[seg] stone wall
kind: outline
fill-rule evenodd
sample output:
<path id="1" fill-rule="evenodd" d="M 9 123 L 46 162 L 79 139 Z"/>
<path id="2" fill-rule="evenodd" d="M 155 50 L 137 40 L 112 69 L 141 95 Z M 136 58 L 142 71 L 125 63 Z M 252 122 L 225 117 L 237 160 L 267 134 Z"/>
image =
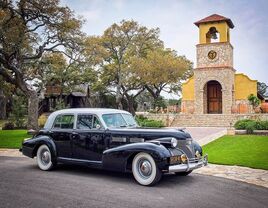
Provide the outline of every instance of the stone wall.
<path id="1" fill-rule="evenodd" d="M 183 113 L 192 114 L 194 113 L 195 103 L 194 101 L 190 100 L 182 100 L 181 105 L 181 112 Z"/>
<path id="2" fill-rule="evenodd" d="M 221 43 L 201 44 L 197 45 L 197 67 L 194 71 L 194 76 L 195 80 L 194 84 L 195 98 L 195 114 L 202 114 L 207 113 L 207 91 L 206 84 L 210 81 L 215 81 L 219 82 L 222 88 L 222 114 L 231 114 L 231 111 L 234 99 L 234 83 L 235 71 L 233 68 L 233 48 L 230 43 L 226 42 L 227 43 Z M 212 50 L 218 53 L 214 59 L 208 59 L 208 53 Z"/>
<path id="3" fill-rule="evenodd" d="M 207 68 L 205 69 L 195 69 L 194 73 L 195 79 L 195 112 L 196 114 L 200 114 L 207 113 L 203 110 L 207 108 L 206 107 L 207 100 L 206 95 L 206 84 L 210 81 L 214 80 L 219 82 L 221 84 L 222 90 L 222 113 L 225 114 L 231 114 L 231 108 L 233 104 L 234 92 L 233 93 L 234 83 L 234 73 L 233 69 L 229 68 L 215 68 L 211 69 Z"/>
<path id="4" fill-rule="evenodd" d="M 229 127 L 234 125 L 236 121 L 243 119 L 264 120 L 268 120 L 268 114 L 230 114 L 226 115 L 222 114 L 147 114 L 143 115 L 150 119 L 163 121 L 166 126 L 179 127 Z"/>

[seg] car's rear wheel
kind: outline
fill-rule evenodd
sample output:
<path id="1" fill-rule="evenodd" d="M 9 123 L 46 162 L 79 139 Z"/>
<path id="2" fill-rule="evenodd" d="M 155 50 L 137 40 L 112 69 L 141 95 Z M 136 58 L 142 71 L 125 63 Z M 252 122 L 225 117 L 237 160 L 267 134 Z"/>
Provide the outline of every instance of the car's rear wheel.
<path id="1" fill-rule="evenodd" d="M 185 176 L 189 175 L 192 171 L 193 170 L 186 172 L 176 172 L 175 174 L 179 176 Z"/>
<path id="2" fill-rule="evenodd" d="M 40 169 L 43 170 L 51 170 L 54 166 L 54 164 L 53 164 L 50 150 L 47 145 L 42 145 L 38 148 L 37 153 L 37 163 Z"/>
<path id="3" fill-rule="evenodd" d="M 148 153 L 140 152 L 142 153 L 138 153 L 134 158 L 132 162 L 132 172 L 135 179 L 139 184 L 146 186 L 151 186 L 157 183 L 161 178 L 162 174 L 160 170 L 158 168 L 154 160 L 151 155 L 147 154 Z"/>

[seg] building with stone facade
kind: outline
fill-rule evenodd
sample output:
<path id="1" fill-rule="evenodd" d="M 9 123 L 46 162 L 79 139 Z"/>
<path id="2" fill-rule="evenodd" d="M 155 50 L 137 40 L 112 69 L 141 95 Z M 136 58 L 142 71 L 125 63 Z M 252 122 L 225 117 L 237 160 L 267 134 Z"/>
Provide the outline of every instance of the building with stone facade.
<path id="1" fill-rule="evenodd" d="M 221 114 L 244 113 L 252 113 L 252 108 L 248 101 L 248 96 L 251 94 L 257 96 L 257 80 L 251 80 L 248 76 L 241 73 L 236 73 L 236 71 L 233 67 L 233 46 L 231 45 L 230 30 L 234 28 L 234 25 L 231 19 L 215 14 L 214 14 L 194 23 L 199 29 L 199 42 L 196 46 L 197 65 L 194 71 L 194 75 L 182 85 L 182 113 L 189 114 Z"/>

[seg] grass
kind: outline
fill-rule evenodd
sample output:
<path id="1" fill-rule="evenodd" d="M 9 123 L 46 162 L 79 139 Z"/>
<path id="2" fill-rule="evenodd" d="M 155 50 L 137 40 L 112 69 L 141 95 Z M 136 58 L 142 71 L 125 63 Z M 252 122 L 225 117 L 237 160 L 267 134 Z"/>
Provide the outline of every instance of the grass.
<path id="1" fill-rule="evenodd" d="M 23 139 L 29 137 L 28 133 L 27 135 L 27 130 L 0 130 L 0 148 L 20 148 L 22 143 Z"/>
<path id="2" fill-rule="evenodd" d="M 208 144 L 203 147 L 203 152 L 208 154 L 209 162 L 211 163 L 229 165 L 235 165 L 249 167 L 259 169 L 264 169 L 268 170 L 268 136 L 243 135 L 228 136 L 226 135 Z"/>

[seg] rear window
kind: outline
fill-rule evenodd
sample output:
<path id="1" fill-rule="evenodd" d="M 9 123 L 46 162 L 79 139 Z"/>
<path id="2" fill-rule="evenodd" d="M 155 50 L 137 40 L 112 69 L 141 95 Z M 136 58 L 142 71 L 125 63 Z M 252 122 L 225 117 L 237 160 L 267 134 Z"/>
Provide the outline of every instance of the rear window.
<path id="1" fill-rule="evenodd" d="M 67 129 L 73 129 L 74 123 L 74 115 L 58 115 L 55 120 L 53 128 L 54 126 L 54 128 Z"/>
<path id="2" fill-rule="evenodd" d="M 92 129 L 97 129 L 101 127 L 101 124 L 97 117 L 93 115 L 78 115 L 77 118 L 77 129 L 85 129 L 83 130 Z"/>

